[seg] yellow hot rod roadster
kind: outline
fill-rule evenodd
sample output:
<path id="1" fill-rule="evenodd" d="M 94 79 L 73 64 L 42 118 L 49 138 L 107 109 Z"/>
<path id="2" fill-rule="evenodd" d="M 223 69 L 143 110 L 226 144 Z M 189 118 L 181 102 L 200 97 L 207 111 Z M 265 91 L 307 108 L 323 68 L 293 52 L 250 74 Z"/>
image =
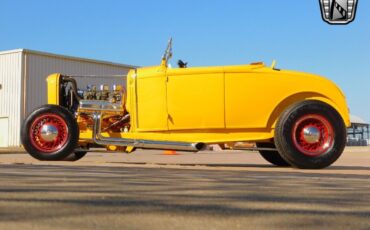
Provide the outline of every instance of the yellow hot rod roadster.
<path id="1" fill-rule="evenodd" d="M 21 132 L 24 148 L 34 157 L 40 160 L 64 160 L 72 156 L 76 159 L 82 158 L 91 146 L 102 146 L 112 151 L 132 152 L 137 148 L 143 148 L 197 151 L 204 149 L 208 144 L 238 142 L 256 142 L 257 149 L 266 160 L 275 165 L 302 168 L 324 168 L 336 161 L 342 153 L 346 142 L 346 127 L 350 125 L 349 113 L 343 92 L 332 82 L 322 77 L 310 74 L 277 69 L 273 66 L 268 67 L 261 63 L 253 63 L 249 65 L 187 68 L 185 63 L 179 62 L 180 68 L 170 68 L 168 62 L 172 54 L 172 43 L 170 41 L 159 66 L 133 69 L 127 74 L 126 87 L 116 85 L 111 90 L 107 85 L 97 89 L 94 85 L 86 90 L 79 90 L 73 77 L 60 74 L 52 74 L 47 78 L 48 92 L 48 104 L 35 109 L 24 121 Z"/>

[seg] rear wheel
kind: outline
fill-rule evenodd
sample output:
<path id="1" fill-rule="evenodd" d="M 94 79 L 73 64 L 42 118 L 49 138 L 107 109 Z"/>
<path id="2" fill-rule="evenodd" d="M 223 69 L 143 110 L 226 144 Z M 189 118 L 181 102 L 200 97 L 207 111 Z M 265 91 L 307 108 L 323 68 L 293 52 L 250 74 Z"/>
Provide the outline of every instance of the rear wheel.
<path id="1" fill-rule="evenodd" d="M 304 101 L 291 106 L 283 113 L 278 122 L 275 131 L 275 144 L 282 158 L 294 167 L 306 169 L 316 169 L 328 167 L 338 159 L 342 153 L 344 149 L 346 141 L 346 128 L 342 118 L 337 111 L 328 105 L 319 101 Z"/>
<path id="2" fill-rule="evenodd" d="M 271 150 L 258 150 L 260 154 L 265 160 L 274 165 L 282 167 L 287 167 L 291 165 L 283 159 L 280 155 L 278 151 Z M 258 143 L 258 141 L 256 144 L 257 148 L 275 148 L 275 144 L 271 142 Z"/>
<path id="3" fill-rule="evenodd" d="M 30 114 L 25 120 L 22 126 L 21 134 L 22 142 L 24 147 L 30 155 L 37 159 L 42 160 L 55 161 L 64 159 L 74 152 L 78 142 L 79 132 L 77 123 L 72 114 L 64 108 L 56 105 L 45 105 L 40 107 Z"/>

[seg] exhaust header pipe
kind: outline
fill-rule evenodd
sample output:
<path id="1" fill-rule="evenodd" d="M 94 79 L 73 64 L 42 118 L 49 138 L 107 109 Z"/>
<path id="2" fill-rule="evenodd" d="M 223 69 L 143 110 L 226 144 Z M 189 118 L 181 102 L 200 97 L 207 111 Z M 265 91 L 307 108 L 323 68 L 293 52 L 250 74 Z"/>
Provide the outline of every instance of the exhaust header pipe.
<path id="1" fill-rule="evenodd" d="M 173 141 L 158 141 L 138 139 L 118 138 L 109 138 L 101 136 L 101 113 L 94 113 L 93 116 L 94 123 L 93 136 L 93 140 L 96 144 L 103 145 L 129 146 L 132 146 L 140 148 L 155 149 L 168 149 L 175 150 L 192 151 L 194 152 L 202 150 L 206 147 L 206 144 L 202 143 L 175 142 Z"/>

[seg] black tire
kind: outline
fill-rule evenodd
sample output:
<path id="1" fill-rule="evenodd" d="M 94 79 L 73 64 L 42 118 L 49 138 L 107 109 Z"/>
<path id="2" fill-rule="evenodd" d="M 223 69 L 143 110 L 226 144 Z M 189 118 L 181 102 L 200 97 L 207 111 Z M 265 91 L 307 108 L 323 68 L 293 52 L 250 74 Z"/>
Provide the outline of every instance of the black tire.
<path id="1" fill-rule="evenodd" d="M 281 167 L 287 167 L 291 166 L 290 164 L 281 157 L 278 151 L 259 150 L 258 150 L 260 154 L 265 160 L 274 165 Z M 261 143 L 257 142 L 256 144 L 257 148 L 275 148 L 275 144 L 271 142 L 265 142 Z"/>
<path id="2" fill-rule="evenodd" d="M 63 160 L 65 161 L 77 161 L 83 158 L 87 153 L 86 151 L 76 151 L 72 153 Z"/>
<path id="3" fill-rule="evenodd" d="M 57 161 L 62 160 L 69 156 L 76 149 L 79 137 L 79 131 L 77 122 L 71 113 L 65 108 L 55 105 L 44 105 L 33 111 L 25 120 L 22 125 L 21 134 L 22 143 L 27 152 L 33 157 L 39 160 L 48 161 Z M 55 137 L 49 137 L 55 139 L 49 140 L 45 140 L 42 135 L 42 130 L 46 125 L 47 122 L 49 128 L 51 125 L 57 132 L 54 133 Z M 50 135 L 50 132 L 45 135 Z"/>
<path id="4" fill-rule="evenodd" d="M 334 163 L 341 155 L 344 149 L 346 142 L 346 128 L 343 120 L 339 113 L 330 106 L 320 101 L 311 100 L 297 103 L 289 107 L 281 116 L 277 123 L 275 131 L 275 145 L 282 158 L 294 167 L 305 169 L 319 169 L 327 167 Z"/>

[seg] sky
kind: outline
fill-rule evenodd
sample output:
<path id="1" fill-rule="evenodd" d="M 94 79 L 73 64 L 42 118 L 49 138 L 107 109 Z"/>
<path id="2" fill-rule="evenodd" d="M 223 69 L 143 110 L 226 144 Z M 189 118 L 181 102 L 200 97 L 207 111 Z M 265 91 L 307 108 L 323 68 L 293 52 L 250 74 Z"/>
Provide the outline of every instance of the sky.
<path id="1" fill-rule="evenodd" d="M 370 0 L 360 0 L 355 21 L 345 26 L 333 26 L 322 21 L 318 0 L 193 0 L 181 1 L 159 0 L 99 0 L 0 0 L 0 50 L 24 48 L 67 55 L 141 66 L 158 65 L 169 37 L 174 37 L 173 65 L 181 58 L 193 66 L 236 65 L 259 61 L 264 61 L 269 66 L 273 59 L 277 60 L 277 68 L 296 70 L 323 75 L 336 83 L 344 90 L 352 114 L 359 116 L 370 123 Z"/>

